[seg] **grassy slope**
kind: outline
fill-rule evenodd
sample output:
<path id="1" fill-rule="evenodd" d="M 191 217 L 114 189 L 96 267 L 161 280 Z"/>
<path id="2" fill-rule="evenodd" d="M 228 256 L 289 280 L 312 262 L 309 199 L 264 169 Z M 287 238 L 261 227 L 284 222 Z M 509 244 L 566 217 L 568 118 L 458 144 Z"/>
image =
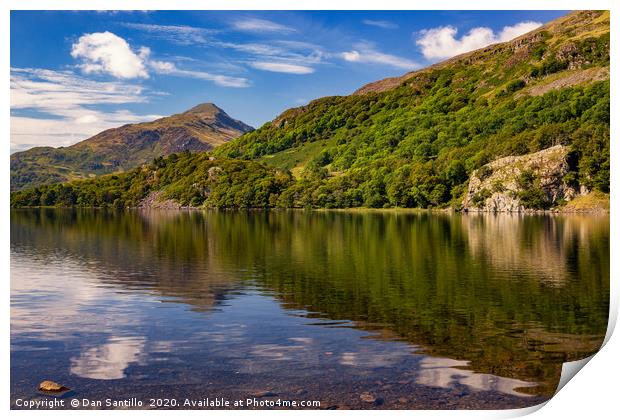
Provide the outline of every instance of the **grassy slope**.
<path id="1" fill-rule="evenodd" d="M 594 191 L 585 195 L 576 197 L 561 208 L 562 211 L 567 212 L 599 211 L 604 212 L 609 211 L 610 207 L 610 195 L 598 191 Z"/>

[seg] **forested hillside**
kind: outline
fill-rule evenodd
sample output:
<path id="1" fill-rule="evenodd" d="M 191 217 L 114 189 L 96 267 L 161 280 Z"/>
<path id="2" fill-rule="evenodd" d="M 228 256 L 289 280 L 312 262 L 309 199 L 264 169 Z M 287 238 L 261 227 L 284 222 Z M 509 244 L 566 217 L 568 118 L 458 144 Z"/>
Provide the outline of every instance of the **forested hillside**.
<path id="1" fill-rule="evenodd" d="M 174 156 L 153 163 L 123 175 L 32 190 L 12 196 L 12 205 L 102 205 L 133 206 L 152 191 L 161 190 L 164 196 L 183 205 L 219 207 L 432 207 L 461 206 L 471 173 L 497 158 L 527 154 L 558 145 L 566 146 L 568 170 L 561 181 L 575 186 L 577 190 L 609 193 L 610 102 L 609 91 L 609 12 L 574 12 L 510 42 L 494 45 L 402 77 L 372 84 L 350 96 L 320 98 L 300 108 L 291 109 L 263 127 L 215 149 L 211 161 L 205 154 Z M 534 179 L 529 188 L 537 188 Z M 550 201 L 545 206 L 558 204 Z"/>

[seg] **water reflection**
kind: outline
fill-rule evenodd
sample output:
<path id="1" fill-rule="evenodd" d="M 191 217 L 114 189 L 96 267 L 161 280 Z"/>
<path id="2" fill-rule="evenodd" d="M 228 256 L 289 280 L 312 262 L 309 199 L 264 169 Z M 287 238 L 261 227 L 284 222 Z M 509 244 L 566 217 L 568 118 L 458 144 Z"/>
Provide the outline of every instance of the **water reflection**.
<path id="1" fill-rule="evenodd" d="M 590 215 L 578 215 L 550 217 L 515 214 L 502 215 L 474 214 L 463 219 L 462 225 L 467 241 L 467 247 L 475 258 L 483 259 L 492 264 L 495 269 L 503 271 L 507 277 L 516 272 L 524 272 L 537 276 L 539 281 L 551 286 L 562 286 L 570 280 L 580 258 L 576 254 L 580 252 L 588 252 L 593 247 L 599 247 L 603 244 L 595 242 L 606 238 L 598 236 L 608 227 L 608 219 L 604 217 L 594 217 Z M 604 277 L 609 267 L 596 264 L 587 268 L 596 271 L 599 277 Z"/>
<path id="2" fill-rule="evenodd" d="M 478 391 L 493 391 L 511 395 L 526 396 L 530 395 L 517 391 L 520 389 L 537 385 L 536 383 L 507 378 L 500 377 L 493 375 L 476 373 L 462 368 L 468 365 L 468 362 L 444 358 L 433 358 L 425 357 L 420 363 L 420 371 L 416 380 L 419 384 L 444 388 L 450 388 L 457 384 L 463 385 Z"/>
<path id="3" fill-rule="evenodd" d="M 145 342 L 145 337 L 111 337 L 107 343 L 88 349 L 83 352 L 77 357 L 71 359 L 71 365 L 70 372 L 75 375 L 85 378 L 108 380 L 125 378 L 124 370 L 132 363 L 139 362 L 144 350 Z"/>
<path id="4" fill-rule="evenodd" d="M 561 362 L 587 356 L 598 348 L 606 329 L 609 286 L 609 217 L 488 216 L 434 215 L 423 213 L 339 213 L 273 212 L 269 213 L 127 212 L 35 210 L 11 213 L 11 309 L 12 383 L 17 391 L 19 383 L 37 380 L 27 368 L 39 362 L 38 372 L 50 371 L 49 365 L 83 380 L 116 381 L 135 387 L 136 381 L 161 388 L 185 383 L 193 389 L 212 386 L 230 391 L 260 389 L 272 382 L 307 388 L 309 383 L 355 396 L 355 384 L 379 382 L 405 393 L 406 386 L 431 387 L 436 396 L 460 386 L 474 393 L 495 393 L 517 397 L 551 394 L 558 382 Z M 98 393 L 95 382 L 81 384 Z M 510 400 L 507 405 L 528 404 Z"/>

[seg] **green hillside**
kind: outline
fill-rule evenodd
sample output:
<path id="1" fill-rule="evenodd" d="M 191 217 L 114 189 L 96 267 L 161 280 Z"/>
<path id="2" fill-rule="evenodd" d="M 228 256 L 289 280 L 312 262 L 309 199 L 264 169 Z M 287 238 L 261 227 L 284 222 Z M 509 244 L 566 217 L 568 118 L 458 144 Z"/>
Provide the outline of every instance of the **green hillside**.
<path id="1" fill-rule="evenodd" d="M 252 130 L 252 127 L 230 117 L 221 109 L 210 103 L 204 103 L 185 112 L 149 122 L 125 125 L 121 127 L 106 130 L 90 138 L 68 147 L 38 147 L 11 155 L 11 190 L 17 190 L 47 184 L 94 177 L 100 175 L 132 169 L 157 157 L 184 150 L 197 151 L 206 151 Z"/>
<path id="2" fill-rule="evenodd" d="M 103 205 L 134 206 L 152 191 L 162 191 L 164 196 L 185 205 L 219 207 L 429 207 L 460 206 L 471 172 L 500 157 L 527 154 L 562 144 L 570 150 L 567 162 L 570 167 L 564 182 L 604 193 L 609 193 L 610 100 L 609 95 L 609 12 L 574 12 L 509 42 L 474 51 L 420 71 L 368 85 L 351 96 L 320 98 L 305 106 L 289 110 L 259 129 L 218 147 L 212 152 L 216 159 L 210 161 L 205 154 L 174 156 L 118 176 L 29 190 L 12 196 L 12 205 Z M 68 190 L 72 198 L 49 198 L 61 190 Z M 209 171 L 224 174 L 219 177 L 209 176 Z M 233 168 L 245 175 L 236 177 Z M 188 165 L 196 170 L 184 172 Z"/>

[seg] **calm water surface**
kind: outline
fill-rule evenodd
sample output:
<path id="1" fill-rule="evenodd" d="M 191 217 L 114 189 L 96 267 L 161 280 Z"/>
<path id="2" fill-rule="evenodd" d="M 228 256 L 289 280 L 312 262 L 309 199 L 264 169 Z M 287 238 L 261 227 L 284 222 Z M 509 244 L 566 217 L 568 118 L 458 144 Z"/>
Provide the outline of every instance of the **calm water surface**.
<path id="1" fill-rule="evenodd" d="M 11 405 L 18 398 L 44 398 L 35 389 L 42 380 L 51 379 L 73 388 L 66 398 L 195 398 L 319 400 L 322 408 L 511 408 L 533 405 L 548 399 L 556 388 L 563 362 L 586 357 L 598 349 L 606 332 L 609 294 L 609 216 L 580 216 L 455 215 L 402 212 L 115 212 L 41 209 L 11 212 Z M 359 399 L 365 391 L 377 399 L 374 403 Z"/>

